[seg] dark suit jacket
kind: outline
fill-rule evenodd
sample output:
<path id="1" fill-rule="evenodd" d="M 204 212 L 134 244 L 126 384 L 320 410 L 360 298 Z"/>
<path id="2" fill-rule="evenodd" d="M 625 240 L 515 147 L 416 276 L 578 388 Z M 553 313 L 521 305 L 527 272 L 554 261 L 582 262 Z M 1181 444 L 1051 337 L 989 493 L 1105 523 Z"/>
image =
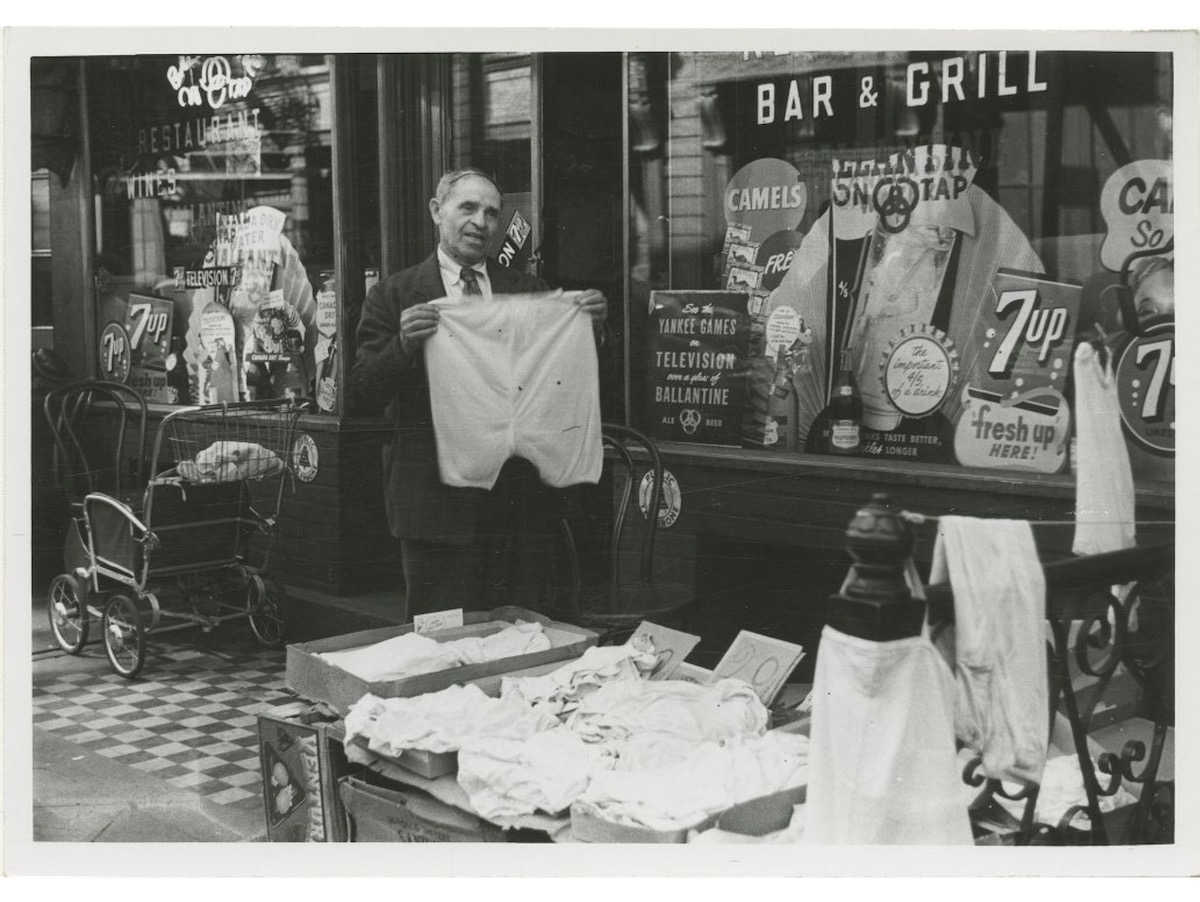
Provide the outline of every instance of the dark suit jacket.
<path id="1" fill-rule="evenodd" d="M 440 480 L 427 374 L 421 350 L 408 360 L 402 352 L 398 331 L 401 310 L 446 296 L 436 252 L 421 263 L 389 277 L 372 288 L 365 300 L 357 333 L 357 351 L 349 382 L 350 406 L 356 415 L 375 415 L 385 410 L 396 425 L 395 441 L 383 447 L 384 492 L 390 530 L 396 537 L 452 544 L 466 544 L 473 541 L 487 490 L 446 487 Z M 489 260 L 486 265 L 493 294 L 546 291 L 549 287 L 540 279 L 520 271 L 512 271 Z"/>

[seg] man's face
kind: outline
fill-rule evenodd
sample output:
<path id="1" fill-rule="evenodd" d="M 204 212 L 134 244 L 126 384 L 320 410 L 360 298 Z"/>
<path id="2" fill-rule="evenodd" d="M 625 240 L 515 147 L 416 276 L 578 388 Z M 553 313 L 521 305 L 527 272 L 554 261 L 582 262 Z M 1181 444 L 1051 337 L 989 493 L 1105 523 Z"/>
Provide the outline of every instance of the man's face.
<path id="1" fill-rule="evenodd" d="M 439 231 L 441 248 L 463 265 L 471 265 L 483 260 L 486 244 L 499 227 L 500 195 L 495 186 L 487 179 L 476 176 L 466 176 L 455 183 L 443 203 L 439 204 L 436 198 L 430 201 L 431 216 Z"/>

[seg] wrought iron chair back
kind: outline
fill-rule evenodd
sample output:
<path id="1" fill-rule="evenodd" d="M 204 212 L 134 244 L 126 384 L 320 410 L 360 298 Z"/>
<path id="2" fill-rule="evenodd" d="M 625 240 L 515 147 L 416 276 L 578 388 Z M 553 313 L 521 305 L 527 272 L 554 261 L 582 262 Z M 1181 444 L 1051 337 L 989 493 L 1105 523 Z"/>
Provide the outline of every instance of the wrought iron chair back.
<path id="1" fill-rule="evenodd" d="M 135 389 L 120 383 L 98 380 L 87 380 L 55 388 L 45 396 L 43 408 L 54 442 L 53 472 L 59 488 L 67 498 L 73 511 L 79 511 L 86 496 L 93 492 L 101 492 L 138 506 L 140 501 L 132 496 L 145 488 L 147 408 L 144 398 Z M 99 404 L 112 414 L 103 428 L 112 430 L 112 444 L 102 451 L 94 436 L 89 436 L 87 432 L 97 422 L 92 416 Z"/>
<path id="2" fill-rule="evenodd" d="M 682 625 L 692 602 L 691 597 L 664 602 L 654 584 L 654 568 L 659 509 L 664 493 L 664 467 L 655 441 L 637 430 L 619 424 L 604 424 L 602 429 L 604 446 L 613 465 L 614 498 L 611 529 L 604 552 L 606 556 L 606 586 L 590 587 L 583 585 L 578 549 L 570 522 L 564 518 L 561 524 L 567 547 L 571 573 L 572 590 L 561 615 L 602 634 L 601 641 L 607 643 L 623 642 L 644 619 L 665 625 Z M 635 536 L 636 513 L 644 493 L 648 515 L 641 519 L 640 535 Z M 624 573 L 623 562 L 636 561 L 636 575 L 629 577 Z M 640 490 L 642 460 L 649 479 L 645 491 Z"/>

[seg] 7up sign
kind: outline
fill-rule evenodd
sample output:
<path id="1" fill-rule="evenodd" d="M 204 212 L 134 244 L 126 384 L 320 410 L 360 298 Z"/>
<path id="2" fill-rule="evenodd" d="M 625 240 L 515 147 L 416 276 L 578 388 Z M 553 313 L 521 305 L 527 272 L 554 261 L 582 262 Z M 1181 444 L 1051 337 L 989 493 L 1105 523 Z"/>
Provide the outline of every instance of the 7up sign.
<path id="1" fill-rule="evenodd" d="M 1126 432 L 1138 445 L 1154 454 L 1167 457 L 1173 456 L 1175 448 L 1175 342 L 1173 319 L 1164 319 L 1144 325 L 1141 335 L 1133 338 L 1121 349 L 1116 366 L 1117 389 L 1122 420 Z"/>
<path id="2" fill-rule="evenodd" d="M 1065 466 L 1071 416 L 1064 392 L 1069 378 L 1081 293 L 1080 285 L 1050 280 L 1040 275 L 1000 269 L 980 309 L 973 337 L 975 353 L 964 379 L 962 402 L 955 429 L 955 454 L 961 465 L 1049 473 L 1059 472 Z"/>
<path id="3" fill-rule="evenodd" d="M 980 313 L 975 339 L 979 353 L 974 370 L 967 379 L 975 387 L 1005 395 L 1040 388 L 1064 389 L 1069 373 L 1081 292 L 1080 285 L 1051 281 L 1041 276 L 1000 269 Z"/>

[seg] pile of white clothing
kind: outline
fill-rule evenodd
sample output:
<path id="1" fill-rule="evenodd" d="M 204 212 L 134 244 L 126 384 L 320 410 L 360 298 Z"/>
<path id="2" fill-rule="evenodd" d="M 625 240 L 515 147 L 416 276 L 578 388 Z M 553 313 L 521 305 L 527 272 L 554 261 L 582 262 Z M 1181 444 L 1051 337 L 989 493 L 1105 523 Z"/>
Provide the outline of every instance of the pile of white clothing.
<path id="1" fill-rule="evenodd" d="M 397 757 L 405 750 L 414 749 L 437 753 L 456 751 L 475 737 L 523 739 L 537 732 L 557 727 L 558 720 L 536 712 L 516 699 L 504 700 L 489 697 L 475 685 L 454 685 L 442 691 L 409 698 L 380 698 L 368 693 L 351 707 L 345 719 L 345 746 L 350 751 L 355 737 L 366 738 L 370 750 L 384 756 Z"/>
<path id="2" fill-rule="evenodd" d="M 477 812 L 485 816 L 512 817 L 540 810 L 555 814 L 569 806 L 597 774 L 618 768 L 624 771 L 661 769 L 686 760 L 704 743 L 716 744 L 762 735 L 767 723 L 767 712 L 749 684 L 731 678 L 706 687 L 680 681 L 631 680 L 605 683 L 581 701 L 562 728 L 532 735 L 525 740 L 499 739 L 480 733 L 460 749 L 458 780 Z"/>
<path id="3" fill-rule="evenodd" d="M 496 822 L 539 811 L 557 814 L 567 809 L 586 787 L 594 774 L 612 767 L 617 759 L 611 749 L 586 742 L 579 736 L 563 728 L 533 734 L 524 740 L 480 736 L 464 745 L 459 753 L 457 781 L 467 794 L 473 809 L 485 818 Z"/>
<path id="4" fill-rule="evenodd" d="M 1078 758 L 1073 754 L 1051 757 L 1046 763 L 1042 774 L 1035 811 L 1035 822 L 1056 826 L 1069 809 L 1077 805 L 1086 807 L 1088 802 Z M 1101 812 L 1106 813 L 1137 802 L 1137 798 L 1121 785 L 1112 796 L 1099 795 L 1098 804 Z M 1026 800 L 1012 801 L 997 795 L 995 800 L 1018 819 L 1024 814 Z M 1076 815 L 1071 824 L 1079 829 L 1090 829 L 1090 817 L 1084 812 Z M 1102 782 L 1108 779 L 1096 769 L 1096 773 Z"/>
<path id="5" fill-rule="evenodd" d="M 368 646 L 342 651 L 321 653 L 317 655 L 330 664 L 369 682 L 393 680 L 548 650 L 551 643 L 541 624 L 520 622 L 488 636 L 471 636 L 442 643 L 412 632 Z"/>
<path id="6" fill-rule="evenodd" d="M 694 747 L 688 757 L 660 768 L 627 770 L 623 761 L 613 770 L 596 773 L 575 804 L 608 822 L 665 831 L 695 827 L 713 814 L 754 798 L 807 784 L 808 739 L 802 735 L 771 733 L 728 740 L 724 743 L 706 742 Z"/>
<path id="7" fill-rule="evenodd" d="M 768 712 L 749 684 L 737 679 L 723 679 L 707 686 L 676 680 L 619 682 L 608 683 L 581 701 L 577 709 L 567 720 L 567 726 L 589 741 L 602 742 L 621 741 L 658 734 L 693 743 L 718 742 L 740 736 L 762 734 L 767 727 Z"/>
<path id="8" fill-rule="evenodd" d="M 562 717 L 575 710 L 581 701 L 609 682 L 640 682 L 656 665 L 657 659 L 653 651 L 640 650 L 629 643 L 620 646 L 590 647 L 580 657 L 545 675 L 529 677 L 503 677 L 500 696 L 519 698 L 534 707 Z"/>

